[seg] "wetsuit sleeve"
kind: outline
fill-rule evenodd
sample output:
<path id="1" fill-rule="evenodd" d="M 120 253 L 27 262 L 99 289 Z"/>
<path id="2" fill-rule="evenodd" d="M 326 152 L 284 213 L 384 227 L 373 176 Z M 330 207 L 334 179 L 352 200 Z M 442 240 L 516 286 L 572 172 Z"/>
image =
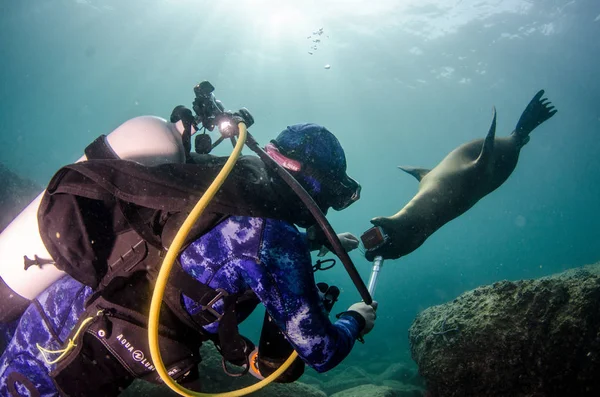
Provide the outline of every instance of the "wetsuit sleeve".
<path id="1" fill-rule="evenodd" d="M 264 227 L 259 259 L 246 261 L 244 278 L 265 306 L 267 311 L 305 362 L 319 372 L 324 372 L 336 366 L 349 354 L 360 331 L 359 321 L 351 315 L 345 315 L 333 324 L 321 302 L 313 275 L 310 256 L 305 238 L 292 226 L 281 221 L 267 220 Z"/>

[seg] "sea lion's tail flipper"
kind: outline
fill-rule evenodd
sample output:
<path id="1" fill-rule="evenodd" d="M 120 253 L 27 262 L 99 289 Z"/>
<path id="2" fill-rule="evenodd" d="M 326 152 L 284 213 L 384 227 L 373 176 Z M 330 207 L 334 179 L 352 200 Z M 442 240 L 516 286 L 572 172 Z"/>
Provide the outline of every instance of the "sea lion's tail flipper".
<path id="1" fill-rule="evenodd" d="M 425 177 L 430 171 L 430 169 L 412 167 L 404 166 L 398 166 L 398 168 L 409 174 L 414 176 L 418 181 L 421 181 L 423 177 Z"/>
<path id="2" fill-rule="evenodd" d="M 487 161 L 492 155 L 494 148 L 495 139 L 496 123 L 496 110 L 494 106 L 492 110 L 493 116 L 492 121 L 487 135 L 484 140 L 480 154 L 475 163 L 481 164 Z"/>
<path id="3" fill-rule="evenodd" d="M 554 115 L 557 111 L 547 98 L 541 98 L 544 94 L 544 90 L 540 90 L 533 98 L 527 106 L 520 118 L 513 133 L 517 137 L 521 139 L 523 145 L 529 141 L 529 135 L 535 128 Z"/>

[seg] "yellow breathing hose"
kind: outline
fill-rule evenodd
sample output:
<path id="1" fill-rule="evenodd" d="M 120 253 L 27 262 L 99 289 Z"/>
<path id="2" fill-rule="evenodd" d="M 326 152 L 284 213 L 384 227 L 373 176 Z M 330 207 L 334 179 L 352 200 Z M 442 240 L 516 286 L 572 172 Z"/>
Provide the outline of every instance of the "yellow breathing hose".
<path id="1" fill-rule="evenodd" d="M 148 332 L 149 347 L 152 360 L 157 372 L 164 383 L 172 390 L 182 396 L 191 397 L 239 397 L 257 391 L 270 383 L 290 367 L 298 355 L 295 350 L 290 356 L 278 369 L 266 378 L 255 384 L 242 389 L 217 394 L 196 392 L 185 388 L 174 381 L 170 376 L 162 360 L 158 338 L 158 334 L 160 310 L 167 282 L 173 265 L 182 247 L 184 242 L 192 227 L 216 194 L 230 173 L 238 159 L 246 140 L 247 134 L 246 125 L 240 121 L 239 126 L 239 137 L 236 145 L 226 163 L 209 187 L 192 210 L 180 228 L 169 248 L 160 269 L 154 289 L 151 302 L 149 315 Z"/>

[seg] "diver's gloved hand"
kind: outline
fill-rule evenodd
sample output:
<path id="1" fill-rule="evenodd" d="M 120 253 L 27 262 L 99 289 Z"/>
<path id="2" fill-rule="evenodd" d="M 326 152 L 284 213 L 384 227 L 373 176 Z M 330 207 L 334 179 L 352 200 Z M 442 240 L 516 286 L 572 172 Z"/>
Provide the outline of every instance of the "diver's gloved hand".
<path id="1" fill-rule="evenodd" d="M 354 304 L 348 308 L 347 312 L 355 312 L 359 314 L 365 320 L 365 324 L 359 335 L 361 337 L 369 333 L 373 329 L 376 318 L 376 312 L 378 305 L 378 301 L 373 301 L 371 305 L 368 305 L 361 301 Z"/>
<path id="2" fill-rule="evenodd" d="M 342 233 L 338 234 L 338 238 L 339 238 L 342 245 L 342 246 L 346 252 L 349 252 L 355 249 L 359 246 L 359 240 L 356 236 L 351 233 L 347 232 Z"/>
<path id="3" fill-rule="evenodd" d="M 355 249 L 359 246 L 359 239 L 353 234 L 348 232 L 344 232 L 337 235 L 343 248 L 347 253 Z M 331 250 L 324 244 L 320 249 L 319 254 L 316 256 L 321 257 L 327 254 Z"/>

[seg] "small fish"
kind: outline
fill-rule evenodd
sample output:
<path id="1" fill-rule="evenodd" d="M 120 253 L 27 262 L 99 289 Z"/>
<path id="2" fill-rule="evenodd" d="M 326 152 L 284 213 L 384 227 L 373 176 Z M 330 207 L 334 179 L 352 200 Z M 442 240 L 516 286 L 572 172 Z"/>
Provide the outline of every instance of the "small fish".
<path id="1" fill-rule="evenodd" d="M 313 54 L 314 53 L 309 51 L 308 54 L 313 55 Z"/>

